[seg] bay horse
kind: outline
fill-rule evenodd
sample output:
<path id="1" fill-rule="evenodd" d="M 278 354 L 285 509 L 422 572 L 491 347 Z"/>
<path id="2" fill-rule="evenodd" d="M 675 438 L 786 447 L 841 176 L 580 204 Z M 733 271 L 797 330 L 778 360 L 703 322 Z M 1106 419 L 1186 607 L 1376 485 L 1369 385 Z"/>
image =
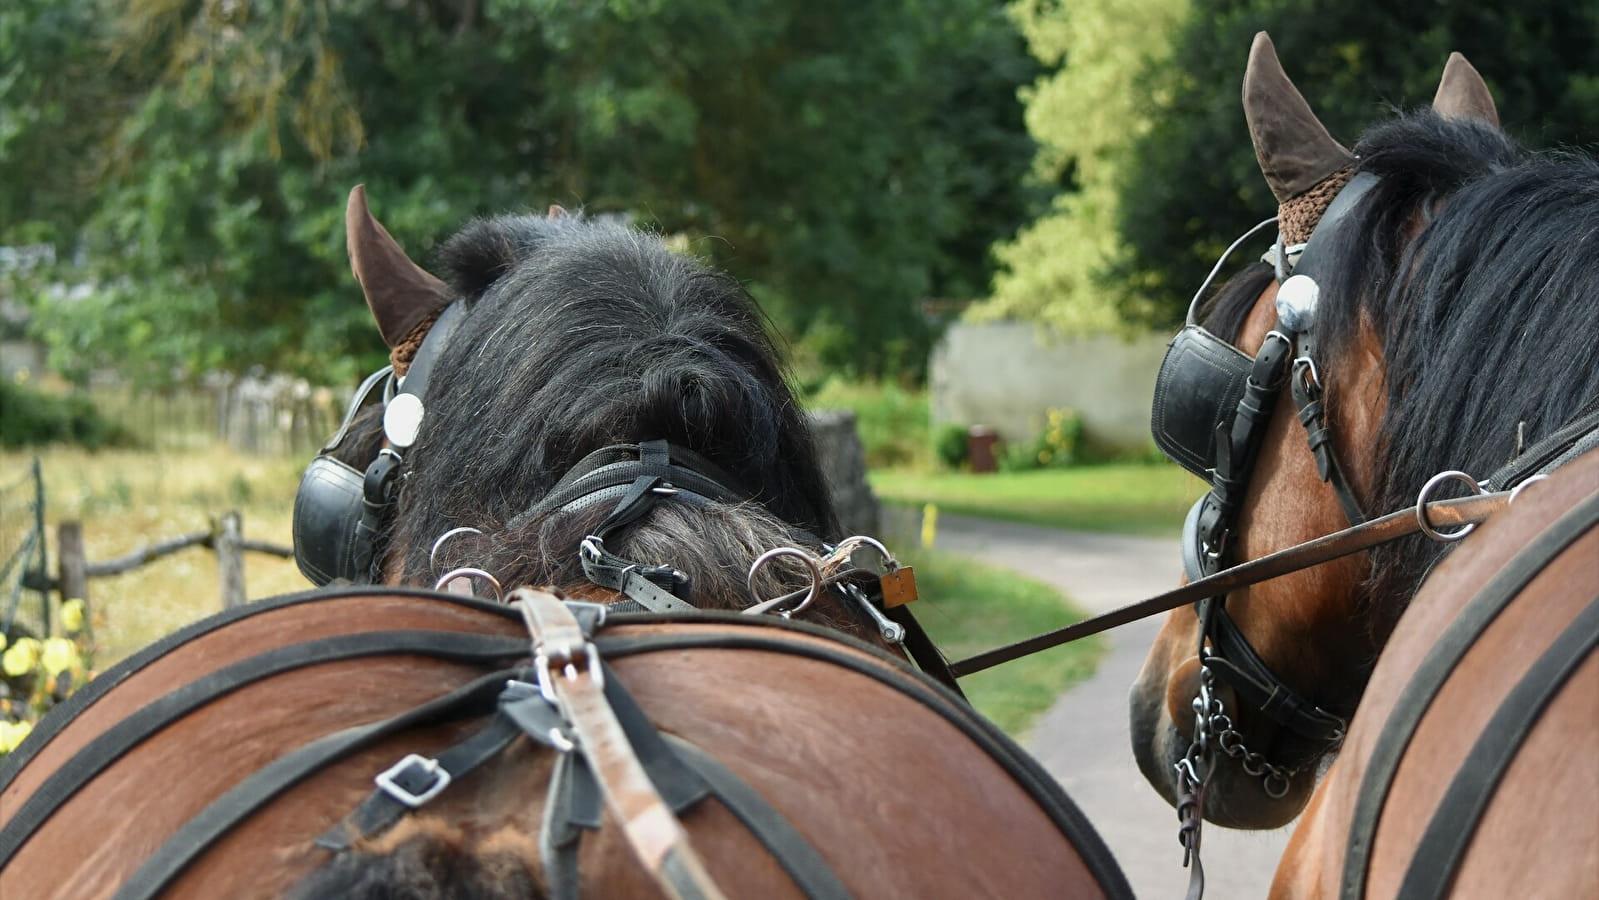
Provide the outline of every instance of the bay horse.
<path id="1" fill-rule="evenodd" d="M 1599 897 L 1599 772 L 1591 763 L 1591 750 L 1599 741 L 1599 492 L 1599 451 L 1591 451 L 1520 493 L 1507 509 L 1490 517 L 1429 575 L 1396 626 L 1375 667 L 1342 748 L 1310 800 L 1279 865 L 1270 894 L 1276 900 L 1310 898 Z"/>
<path id="2" fill-rule="evenodd" d="M 1244 80 L 1244 105 L 1258 161 L 1280 204 L 1275 244 L 1199 307 L 1207 280 L 1158 377 L 1152 424 L 1161 449 L 1214 486 L 1184 523 L 1184 563 L 1189 581 L 1418 503 L 1440 474 L 1504 491 L 1569 459 L 1599 439 L 1599 166 L 1581 152 L 1525 152 L 1501 130 L 1490 91 L 1462 55 L 1450 56 L 1432 105 L 1369 128 L 1351 153 L 1330 136 L 1283 70 L 1265 33 L 1255 38 Z M 1274 828 L 1291 821 L 1306 805 L 1323 764 L 1341 745 L 1374 665 L 1423 578 L 1450 545 L 1420 534 L 1171 612 L 1130 693 L 1133 752 L 1148 782 L 1185 816 L 1185 831 L 1202 820 L 1237 828 Z M 1546 813 L 1592 816 L 1589 808 L 1560 806 Z"/>
<path id="3" fill-rule="evenodd" d="M 319 590 L 256 602 L 198 622 L 120 663 L 58 707 L 0 767 L 0 894 L 33 898 L 234 897 L 845 897 L 1012 896 L 1129 897 L 1126 881 L 1097 835 L 1047 773 L 936 677 L 937 662 L 907 663 L 915 622 L 890 600 L 907 590 L 891 559 L 858 566 L 853 551 L 876 542 L 841 536 L 809 430 L 757 308 L 739 284 L 633 227 L 565 213 L 480 219 L 440 246 L 443 280 L 410 261 L 355 189 L 345 215 L 351 262 L 392 360 L 360 388 L 339 431 L 305 471 L 293 514 L 297 562 Z"/>

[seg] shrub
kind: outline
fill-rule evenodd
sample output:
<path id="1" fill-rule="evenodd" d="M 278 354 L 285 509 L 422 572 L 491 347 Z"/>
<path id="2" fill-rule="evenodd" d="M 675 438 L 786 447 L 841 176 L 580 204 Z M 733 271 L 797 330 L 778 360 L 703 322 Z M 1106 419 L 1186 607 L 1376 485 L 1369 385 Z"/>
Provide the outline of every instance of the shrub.
<path id="1" fill-rule="evenodd" d="M 1064 468 L 1072 466 L 1078 461 L 1082 443 L 1083 429 L 1081 417 L 1075 410 L 1051 408 L 1046 413 L 1045 427 L 1033 440 L 1006 446 L 1000 458 L 1000 467 L 1007 471 L 1014 471 L 1043 468 Z"/>
<path id="2" fill-rule="evenodd" d="M 958 469 L 967 461 L 969 452 L 968 427 L 952 423 L 945 423 L 936 430 L 933 441 L 933 450 L 936 460 L 945 467 L 952 469 Z"/>
<path id="3" fill-rule="evenodd" d="M 130 434 L 121 426 L 102 415 L 87 398 L 80 395 L 59 396 L 34 390 L 23 383 L 0 379 L 0 408 L 5 412 L 0 418 L 0 447 L 18 448 L 58 443 L 69 443 L 92 449 L 113 446 L 128 446 L 134 443 Z"/>
<path id="4" fill-rule="evenodd" d="M 892 382 L 850 382 L 835 376 L 827 379 L 806 398 L 805 405 L 812 409 L 848 409 L 854 412 L 868 468 L 925 466 L 929 450 L 929 411 L 925 391 L 906 389 Z"/>

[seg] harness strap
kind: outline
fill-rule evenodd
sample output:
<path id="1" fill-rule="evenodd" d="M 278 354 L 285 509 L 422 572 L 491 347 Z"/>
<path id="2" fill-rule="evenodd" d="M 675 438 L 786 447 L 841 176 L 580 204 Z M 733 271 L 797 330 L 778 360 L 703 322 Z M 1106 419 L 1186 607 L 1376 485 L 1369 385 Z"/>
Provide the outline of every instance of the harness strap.
<path id="1" fill-rule="evenodd" d="M 619 823 L 635 854 L 660 887 L 672 898 L 718 900 L 724 896 L 707 872 L 682 827 L 644 769 L 604 693 L 599 655 L 563 602 L 552 594 L 523 588 L 513 592 L 512 603 L 519 606 L 533 639 L 540 686 L 552 694 L 571 727 L 600 785 L 606 806 Z"/>
<path id="2" fill-rule="evenodd" d="M 151 736 L 216 699 L 251 684 L 302 667 L 378 655 L 413 655 L 472 663 L 496 663 L 525 656 L 525 644 L 504 638 L 458 633 L 387 631 L 336 636 L 282 647 L 230 665 L 147 704 L 96 737 L 56 771 L 19 808 L 0 832 L 0 869 L 5 865 L 25 841 L 82 787 L 118 758 Z"/>
<path id="3" fill-rule="evenodd" d="M 1342 739 L 1348 724 L 1343 718 L 1322 709 L 1290 687 L 1275 675 L 1247 641 L 1223 605 L 1218 603 L 1214 612 L 1209 633 L 1216 652 L 1204 656 L 1205 665 L 1222 678 L 1253 706 L 1281 725 L 1309 739 L 1328 743 Z"/>
<path id="4" fill-rule="evenodd" d="M 1374 835 L 1400 762 L 1420 721 L 1458 662 L 1507 605 L 1557 556 L 1599 522 L 1599 494 L 1593 494 L 1559 518 L 1525 546 L 1459 612 L 1426 655 L 1404 687 L 1380 733 L 1366 766 L 1353 812 L 1345 856 L 1340 897 L 1344 900 L 1360 900 L 1364 897 Z"/>
<path id="5" fill-rule="evenodd" d="M 1366 521 L 1366 516 L 1357 499 L 1340 464 L 1332 442 L 1331 428 L 1327 423 L 1323 389 L 1317 381 L 1314 368 L 1310 361 L 1308 337 L 1302 334 L 1299 338 L 1300 354 L 1294 364 L 1291 382 L 1291 393 L 1298 411 L 1298 417 L 1306 432 L 1308 444 L 1315 458 L 1320 479 L 1332 486 L 1347 520 L 1353 525 Z"/>
<path id="6" fill-rule="evenodd" d="M 182 871 L 217 840 L 267 802 L 333 762 L 396 733 L 415 726 L 482 714 L 501 690 L 507 677 L 518 673 L 517 669 L 488 674 L 450 693 L 388 719 L 334 733 L 307 744 L 264 767 L 215 800 L 170 837 L 114 894 L 112 900 L 150 900 L 160 894 Z"/>
<path id="7" fill-rule="evenodd" d="M 1549 473 L 1599 445 L 1599 397 L 1590 402 L 1572 421 L 1519 453 L 1516 457 L 1494 472 L 1484 483 L 1500 490 L 1512 488 L 1536 475 Z"/>
<path id="8" fill-rule="evenodd" d="M 1371 548 L 1419 531 L 1415 507 L 1410 507 L 1200 578 L 1170 591 L 1070 625 L 960 660 L 948 666 L 958 678 L 1046 649 L 1182 606 Z M 1425 505 L 1428 520 L 1435 528 L 1482 522 L 1507 504 L 1510 492 L 1499 492 L 1430 502 Z"/>
<path id="9" fill-rule="evenodd" d="M 315 841 L 316 846 L 336 852 L 347 850 L 357 841 L 380 834 L 444 787 L 475 770 L 499 754 L 517 737 L 525 732 L 551 747 L 555 746 L 549 732 L 562 724 L 532 686 L 513 680 L 500 695 L 500 711 L 487 726 L 469 738 L 428 760 L 413 754 L 379 777 L 379 786 L 343 820 Z M 541 710 L 550 711 L 537 726 L 527 716 L 539 717 Z"/>
<path id="10" fill-rule="evenodd" d="M 1599 643 L 1599 597 L 1595 597 L 1561 633 L 1510 692 L 1480 735 L 1455 775 L 1420 840 L 1402 882 L 1398 896 L 1418 900 L 1440 900 L 1449 892 L 1462 858 L 1501 779 L 1544 710 Z"/>

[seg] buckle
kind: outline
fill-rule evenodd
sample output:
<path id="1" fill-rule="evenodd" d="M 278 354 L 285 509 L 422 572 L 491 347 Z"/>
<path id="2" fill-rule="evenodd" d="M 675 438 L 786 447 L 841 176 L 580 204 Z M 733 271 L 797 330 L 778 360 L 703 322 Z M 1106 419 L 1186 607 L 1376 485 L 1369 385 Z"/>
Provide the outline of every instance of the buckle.
<path id="1" fill-rule="evenodd" d="M 406 756 L 393 766 L 375 777 L 377 787 L 399 802 L 414 809 L 426 803 L 447 787 L 451 781 L 451 775 L 434 759 L 423 757 L 414 753 Z M 412 780 L 419 775 L 433 778 L 432 784 L 419 791 L 401 783 L 400 779 Z"/>

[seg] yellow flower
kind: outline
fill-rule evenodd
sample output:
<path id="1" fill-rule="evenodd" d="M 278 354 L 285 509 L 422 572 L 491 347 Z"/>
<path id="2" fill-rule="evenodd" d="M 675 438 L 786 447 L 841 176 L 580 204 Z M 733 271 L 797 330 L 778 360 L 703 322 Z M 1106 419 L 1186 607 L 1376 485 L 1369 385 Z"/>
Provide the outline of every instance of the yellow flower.
<path id="1" fill-rule="evenodd" d="M 44 641 L 40 655 L 40 662 L 47 675 L 53 677 L 67 670 L 82 667 L 76 646 L 70 639 L 54 637 Z"/>
<path id="2" fill-rule="evenodd" d="M 0 721 L 0 754 L 8 753 L 16 749 L 33 728 L 32 722 L 22 722 Z"/>
<path id="3" fill-rule="evenodd" d="M 65 601 L 60 608 L 60 617 L 63 628 L 69 633 L 77 633 L 82 629 L 85 618 L 85 602 L 81 599 L 76 598 Z"/>
<path id="4" fill-rule="evenodd" d="M 0 656 L 0 669 L 8 676 L 19 677 L 33 671 L 38 662 L 40 647 L 38 639 L 28 637 L 19 639 Z"/>
<path id="5" fill-rule="evenodd" d="M 1049 463 L 1052 457 L 1051 453 L 1047 450 L 1040 450 L 1037 455 L 1037 459 L 1040 464 L 1045 464 Z"/>

